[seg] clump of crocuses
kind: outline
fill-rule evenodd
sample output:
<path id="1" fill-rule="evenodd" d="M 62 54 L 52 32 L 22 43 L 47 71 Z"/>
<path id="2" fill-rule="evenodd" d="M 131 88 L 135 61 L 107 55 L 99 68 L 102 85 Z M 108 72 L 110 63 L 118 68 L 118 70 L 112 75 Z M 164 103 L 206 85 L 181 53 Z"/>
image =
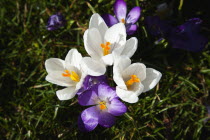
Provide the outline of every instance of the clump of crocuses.
<path id="1" fill-rule="evenodd" d="M 189 51 L 196 52 L 202 51 L 205 47 L 208 42 L 208 40 L 205 36 L 201 34 L 201 26 L 202 20 L 199 18 L 193 18 L 188 20 L 184 23 L 178 26 L 173 26 L 169 21 L 161 19 L 157 16 L 149 16 L 145 18 L 146 27 L 150 34 L 154 36 L 160 38 L 166 38 L 173 48 L 177 48 Z"/>
<path id="2" fill-rule="evenodd" d="M 135 23 L 136 23 L 140 16 L 141 11 L 140 7 L 137 6 L 131 9 L 127 16 L 127 6 L 125 1 L 123 0 L 116 0 L 114 4 L 114 9 L 115 17 L 109 14 L 106 14 L 102 16 L 107 25 L 110 27 L 115 24 L 120 23 L 121 23 L 125 24 L 126 28 L 126 31 L 128 35 L 131 35 L 135 33 L 138 27 L 137 26 Z"/>
<path id="3" fill-rule="evenodd" d="M 138 40 L 134 37 L 127 40 L 126 26 L 122 23 L 117 23 L 109 28 L 102 18 L 99 14 L 94 14 L 90 20 L 89 27 L 85 32 L 83 37 L 84 39 L 84 47 L 90 57 L 84 57 L 75 49 L 70 50 L 64 60 L 57 58 L 51 58 L 45 61 L 45 65 L 48 75 L 46 76 L 46 80 L 53 83 L 66 88 L 57 91 L 56 94 L 60 100 L 68 100 L 78 95 L 78 101 L 81 106 L 90 106 L 80 114 L 78 118 L 78 125 L 80 130 L 85 131 L 92 131 L 99 125 L 107 128 L 113 126 L 116 121 L 116 116 L 120 116 L 127 112 L 127 108 L 123 101 L 129 103 L 134 103 L 138 102 L 140 94 L 148 91 L 154 88 L 159 81 L 162 75 L 160 72 L 152 68 L 148 68 L 142 63 L 132 63 L 130 58 L 132 57 L 137 49 Z M 113 66 L 113 77 L 105 76 L 107 70 L 107 66 Z M 135 23 L 130 16 L 133 13 L 132 10 L 126 19 L 128 23 Z M 125 6 L 124 1 L 116 1 L 117 5 Z M 116 84 L 116 87 L 112 87 L 108 83 Z M 108 78 L 113 80 L 109 81 L 108 82 Z M 119 19 L 120 15 L 118 15 Z"/>
<path id="4" fill-rule="evenodd" d="M 48 23 L 46 27 L 48 31 L 49 30 L 50 31 L 55 30 L 65 25 L 66 21 L 64 17 L 61 13 L 57 13 L 57 14 L 50 16 L 49 20 L 48 18 Z"/>

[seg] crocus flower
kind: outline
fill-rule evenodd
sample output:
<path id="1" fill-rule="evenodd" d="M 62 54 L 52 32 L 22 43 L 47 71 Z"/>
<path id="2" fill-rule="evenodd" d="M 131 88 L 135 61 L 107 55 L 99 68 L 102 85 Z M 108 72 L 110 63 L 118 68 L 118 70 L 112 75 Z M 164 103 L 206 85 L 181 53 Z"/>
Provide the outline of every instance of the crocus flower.
<path id="1" fill-rule="evenodd" d="M 117 95 L 124 101 L 128 102 L 129 103 L 135 103 L 138 101 L 138 97 L 142 92 L 146 92 L 150 90 L 155 87 L 155 86 L 159 81 L 162 75 L 160 72 L 154 69 L 150 68 L 146 68 L 146 66 L 142 63 L 135 63 L 131 64 L 131 60 L 128 58 L 121 58 L 116 61 L 114 67 L 114 80 L 117 85 L 116 90 Z"/>
<path id="2" fill-rule="evenodd" d="M 86 75 L 87 74 L 83 72 L 80 66 L 82 59 L 82 57 L 80 53 L 75 49 L 71 49 L 68 53 L 65 59 L 65 61 L 57 58 L 51 58 L 47 60 L 46 60 L 45 64 L 46 70 L 48 74 L 46 77 L 46 80 L 54 84 L 56 84 L 60 86 L 67 87 L 65 88 L 57 91 L 56 94 L 60 101 L 61 100 L 67 100 L 73 98 L 77 92 L 81 87 L 84 79 Z"/>
<path id="3" fill-rule="evenodd" d="M 127 16 L 126 17 L 127 11 L 127 6 L 125 1 L 123 0 L 116 0 L 114 4 L 114 12 L 116 17 L 112 16 L 113 15 L 107 14 L 103 15 L 103 18 L 108 26 L 111 26 L 120 22 L 120 23 L 124 23 L 126 27 L 126 31 L 128 35 L 130 35 L 134 34 L 137 29 L 137 25 L 135 24 L 137 21 L 139 19 L 141 10 L 140 7 L 136 7 L 132 8 L 130 12 L 129 12 Z"/>
<path id="4" fill-rule="evenodd" d="M 48 30 L 50 31 L 55 30 L 63 26 L 64 26 L 64 25 L 66 21 L 64 17 L 61 13 L 57 13 L 57 14 L 50 16 L 49 20 L 48 21 L 47 30 Z"/>
<path id="5" fill-rule="evenodd" d="M 106 69 L 106 65 L 112 65 L 114 60 L 114 56 L 112 55 L 118 54 L 123 51 L 125 43 L 126 43 L 126 35 L 125 26 L 121 23 L 115 25 L 110 28 L 108 28 L 104 21 L 98 14 L 94 14 L 91 18 L 90 20 L 89 29 L 85 31 L 84 36 L 84 43 L 85 49 L 87 52 L 91 57 L 85 57 L 83 62 L 84 64 L 83 65 L 89 75 L 96 76 L 102 75 L 105 73 Z"/>
<path id="6" fill-rule="evenodd" d="M 98 85 L 94 85 L 91 89 L 87 90 L 81 94 L 78 98 L 79 104 L 83 106 L 91 106 L 83 111 L 79 117 L 78 121 L 79 129 L 83 131 L 91 131 L 95 129 L 98 124 L 104 127 L 110 127 L 114 125 L 115 123 L 116 117 L 114 116 L 119 116 L 124 114 L 127 111 L 127 107 L 121 102 L 119 100 L 114 89 L 109 86 L 105 84 L 96 84 Z"/>
<path id="7" fill-rule="evenodd" d="M 107 64 L 108 65 L 112 65 L 116 58 L 117 58 L 122 55 L 124 55 L 128 57 L 131 57 L 135 52 L 137 48 L 137 38 L 133 37 L 126 41 L 126 33 L 125 26 L 121 23 L 116 24 L 109 28 L 107 26 L 102 18 L 97 14 L 93 14 L 93 15 L 90 20 L 89 29 L 85 31 L 84 38 L 84 45 L 87 52 L 91 57 L 85 57 L 83 60 L 83 65 L 82 65 L 89 75 L 96 76 L 102 75 L 105 73 Z"/>
<path id="8" fill-rule="evenodd" d="M 80 89 L 77 93 L 77 95 L 79 95 L 86 90 L 91 89 L 89 88 L 93 88 L 91 87 L 97 84 L 102 84 L 103 83 L 108 84 L 108 81 L 106 76 L 105 75 L 97 76 L 93 76 L 87 75 L 84 80 L 82 87 Z"/>
<path id="9" fill-rule="evenodd" d="M 172 29 L 172 27 L 169 22 L 165 20 L 161 20 L 158 16 L 149 16 L 145 18 L 145 22 L 146 28 L 150 34 L 156 37 L 160 37 L 159 38 L 163 37 L 167 37 L 170 32 Z"/>
<path id="10" fill-rule="evenodd" d="M 169 37 L 169 41 L 171 44 L 173 48 L 177 48 L 186 50 L 194 52 L 198 52 L 204 49 L 205 45 L 208 43 L 208 39 L 200 33 L 200 24 L 203 22 L 198 18 L 194 18 L 189 20 L 183 24 L 179 26 L 174 28 L 171 32 Z"/>

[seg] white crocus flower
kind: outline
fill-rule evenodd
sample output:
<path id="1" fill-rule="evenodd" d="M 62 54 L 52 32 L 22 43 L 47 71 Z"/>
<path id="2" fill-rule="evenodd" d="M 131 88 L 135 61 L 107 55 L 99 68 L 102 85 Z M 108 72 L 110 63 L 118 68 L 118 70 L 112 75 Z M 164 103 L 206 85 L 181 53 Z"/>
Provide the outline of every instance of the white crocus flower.
<path id="1" fill-rule="evenodd" d="M 56 94 L 58 96 L 59 100 L 67 100 L 73 98 L 77 92 L 81 87 L 84 79 L 86 75 L 81 69 L 80 63 L 81 65 L 82 58 L 81 54 L 75 49 L 71 49 L 68 53 L 65 59 L 65 61 L 57 58 L 51 58 L 47 60 L 46 60 L 45 64 L 46 70 L 48 74 L 46 77 L 46 80 L 54 84 L 56 84 L 60 86 L 67 87 L 65 88 L 57 91 Z"/>
<path id="2" fill-rule="evenodd" d="M 137 46 L 137 39 L 133 37 L 126 42 L 126 29 L 124 24 L 123 23 L 119 23 L 112 26 L 112 27 L 108 28 L 104 21 L 100 16 L 99 14 L 93 14 L 93 15 L 90 20 L 89 29 L 85 31 L 84 36 L 84 42 L 85 48 L 87 52 L 91 57 L 85 57 L 83 60 L 83 67 L 87 72 L 90 75 L 97 76 L 102 75 L 105 73 L 107 64 L 108 65 L 112 65 L 116 58 L 117 58 L 123 55 L 130 57 L 133 55 L 136 50 Z"/>
<path id="3" fill-rule="evenodd" d="M 126 41 L 125 45 L 123 46 L 122 47 L 117 53 L 117 55 L 115 52 L 115 55 L 121 56 L 123 55 L 129 57 L 129 58 L 132 57 L 135 52 L 137 48 L 137 45 L 138 41 L 136 37 L 134 37 L 130 38 L 130 39 Z M 96 14 L 93 14 L 90 20 L 89 27 L 89 29 L 93 28 L 97 28 L 101 35 L 102 36 L 106 35 L 105 34 L 108 29 L 108 27 L 101 16 L 99 14 L 95 13 Z"/>
<path id="4" fill-rule="evenodd" d="M 114 70 L 114 80 L 117 85 L 116 90 L 117 95 L 123 100 L 129 103 L 136 103 L 138 100 L 138 96 L 143 92 L 149 91 L 151 89 L 155 87 L 155 86 L 159 81 L 162 75 L 160 72 L 154 69 L 150 68 L 146 68 L 146 66 L 142 63 L 135 63 L 131 64 L 131 60 L 127 57 L 125 58 L 121 58 L 115 61 L 114 67 L 113 72 Z"/>

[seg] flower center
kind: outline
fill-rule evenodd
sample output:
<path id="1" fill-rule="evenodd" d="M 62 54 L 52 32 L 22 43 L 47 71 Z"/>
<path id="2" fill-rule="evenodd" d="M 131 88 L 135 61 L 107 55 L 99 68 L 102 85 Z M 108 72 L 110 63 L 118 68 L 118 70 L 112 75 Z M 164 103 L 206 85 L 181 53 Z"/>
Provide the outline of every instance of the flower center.
<path id="1" fill-rule="evenodd" d="M 100 110 L 103 110 L 107 108 L 106 106 L 106 102 L 105 101 L 101 101 L 100 103 L 99 101 L 99 106 Z"/>
<path id="2" fill-rule="evenodd" d="M 121 22 L 125 24 L 125 19 L 123 19 L 125 18 L 121 19 Z"/>
<path id="3" fill-rule="evenodd" d="M 71 74 L 68 70 L 63 71 L 66 73 L 62 73 L 63 78 L 64 77 L 68 77 L 72 80 L 76 82 L 79 82 L 80 81 L 80 77 L 79 76 L 76 72 L 72 71 L 71 70 Z"/>
<path id="4" fill-rule="evenodd" d="M 136 82 L 140 82 L 140 79 L 135 75 L 133 75 L 129 76 L 132 77 L 125 83 L 127 87 L 128 87 L 132 85 Z"/>
<path id="5" fill-rule="evenodd" d="M 103 54 L 104 56 L 109 54 L 110 52 L 109 53 L 111 43 L 110 42 L 106 42 L 106 44 L 101 44 L 101 46 L 103 50 Z"/>

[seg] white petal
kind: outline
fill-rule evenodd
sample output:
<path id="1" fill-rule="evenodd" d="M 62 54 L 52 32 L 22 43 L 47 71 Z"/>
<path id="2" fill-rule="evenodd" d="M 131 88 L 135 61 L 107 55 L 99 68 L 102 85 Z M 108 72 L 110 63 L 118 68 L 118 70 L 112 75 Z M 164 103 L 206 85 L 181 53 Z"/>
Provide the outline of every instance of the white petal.
<path id="1" fill-rule="evenodd" d="M 76 90 L 78 90 L 82 87 L 84 80 L 87 75 L 86 73 L 82 73 L 81 78 L 80 76 L 80 81 L 78 82 L 76 86 Z"/>
<path id="2" fill-rule="evenodd" d="M 80 68 L 80 64 L 82 59 L 82 55 L 76 50 L 78 49 L 71 49 L 68 53 L 65 59 L 66 66 L 67 65 L 71 65 L 77 67 L 79 70 Z"/>
<path id="3" fill-rule="evenodd" d="M 144 89 L 144 86 L 141 82 L 139 86 L 138 85 L 138 90 L 136 90 L 135 94 L 138 96 L 142 93 Z"/>
<path id="4" fill-rule="evenodd" d="M 128 40 L 126 42 L 124 49 L 121 54 L 122 55 L 124 55 L 130 58 L 130 56 L 131 58 L 136 51 L 137 47 L 137 45 L 138 41 L 136 37 L 133 37 Z"/>
<path id="5" fill-rule="evenodd" d="M 102 75 L 106 72 L 106 68 L 105 64 L 104 64 L 99 61 L 97 61 L 89 57 L 84 57 L 82 61 L 81 67 L 83 71 L 89 75 L 94 76 L 98 76 Z"/>
<path id="6" fill-rule="evenodd" d="M 73 98 L 76 94 L 77 90 L 75 90 L 75 87 L 67 87 L 69 88 L 65 88 L 61 90 L 58 90 L 56 93 L 56 94 L 60 101 L 61 100 L 68 100 Z"/>
<path id="7" fill-rule="evenodd" d="M 150 68 L 147 68 L 146 71 L 146 79 L 142 81 L 143 86 L 144 84 L 144 88 L 143 92 L 145 92 L 150 90 L 155 87 L 157 83 L 158 83 L 162 76 L 162 74 L 158 71 L 154 69 Z"/>
<path id="8" fill-rule="evenodd" d="M 130 91 L 124 90 L 118 87 L 116 87 L 116 92 L 119 98 L 126 102 L 131 103 L 135 103 L 139 100 L 138 97 L 134 92 Z"/>
<path id="9" fill-rule="evenodd" d="M 114 64 L 113 71 L 114 75 L 113 78 L 115 82 L 119 87 L 123 89 L 127 89 L 127 86 L 126 86 L 124 81 L 122 77 L 122 73 L 131 63 L 131 61 L 128 57 L 124 58 L 120 57 L 120 58 L 116 60 Z"/>
<path id="10" fill-rule="evenodd" d="M 146 77 L 146 66 L 142 63 L 134 63 L 132 64 L 123 71 L 122 76 L 124 80 L 125 81 L 129 80 L 131 75 L 135 75 L 141 80 L 139 81 L 143 81 Z"/>
<path id="11" fill-rule="evenodd" d="M 99 31 L 102 37 L 104 36 L 106 31 L 107 31 L 108 28 L 106 24 L 103 19 L 99 14 L 95 13 L 96 14 L 93 14 L 90 20 L 89 27 L 90 28 L 97 28 Z"/>
<path id="12" fill-rule="evenodd" d="M 86 30 L 83 37 L 84 39 L 84 43 L 85 49 L 90 56 L 95 59 L 99 59 L 103 56 L 103 52 L 101 47 L 102 41 L 101 36 L 98 30 L 99 29 L 93 28 Z"/>
<path id="13" fill-rule="evenodd" d="M 111 43 L 110 48 L 111 46 L 111 50 L 112 52 L 115 48 L 124 47 L 124 46 L 126 42 L 126 32 L 125 25 L 123 23 L 119 23 L 117 24 L 116 24 L 109 28 L 106 32 L 104 38 L 105 42 L 109 42 Z"/>
<path id="14" fill-rule="evenodd" d="M 103 56 L 102 59 L 105 64 L 110 66 L 113 65 L 113 58 L 112 54 L 110 54 Z"/>
<path id="15" fill-rule="evenodd" d="M 122 73 L 130 64 L 131 66 L 131 60 L 127 57 L 120 57 L 117 59 L 115 59 L 114 63 L 114 67 L 113 68 L 114 74 L 117 73 L 117 72 Z M 116 69 L 116 72 L 115 71 Z"/>
<path id="16" fill-rule="evenodd" d="M 127 90 L 127 86 L 126 86 L 121 74 L 117 72 L 115 72 L 113 78 L 118 87 L 123 89 L 126 90 Z"/>
<path id="17" fill-rule="evenodd" d="M 47 59 L 45 62 L 45 66 L 46 70 L 48 73 L 52 73 L 56 71 L 64 71 L 65 67 L 65 61 L 57 58 L 49 58 L 51 59 Z"/>

